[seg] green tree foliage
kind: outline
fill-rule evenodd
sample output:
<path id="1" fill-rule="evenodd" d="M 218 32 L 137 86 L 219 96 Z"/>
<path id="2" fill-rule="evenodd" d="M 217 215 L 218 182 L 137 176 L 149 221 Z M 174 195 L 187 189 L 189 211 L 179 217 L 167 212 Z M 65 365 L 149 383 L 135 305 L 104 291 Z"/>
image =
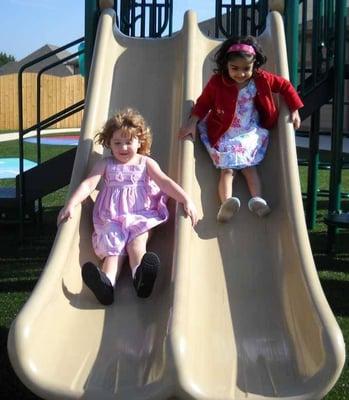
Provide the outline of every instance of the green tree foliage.
<path id="1" fill-rule="evenodd" d="M 15 57 L 11 55 L 7 54 L 3 52 L 0 52 L 0 66 L 7 64 L 8 62 L 15 61 Z"/>

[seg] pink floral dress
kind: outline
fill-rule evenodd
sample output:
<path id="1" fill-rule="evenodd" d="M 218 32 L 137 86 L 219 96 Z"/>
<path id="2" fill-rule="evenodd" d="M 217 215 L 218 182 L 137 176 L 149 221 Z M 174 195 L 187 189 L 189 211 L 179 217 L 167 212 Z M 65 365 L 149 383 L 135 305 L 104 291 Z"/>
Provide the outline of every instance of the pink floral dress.
<path id="1" fill-rule="evenodd" d="M 269 132 L 259 125 L 259 116 L 254 104 L 254 98 L 256 94 L 256 87 L 252 78 L 247 85 L 239 91 L 235 113 L 231 127 L 222 136 L 215 147 L 211 146 L 208 139 L 205 119 L 198 124 L 201 139 L 211 157 L 216 168 L 224 169 L 228 168 L 239 169 L 257 165 L 263 160 L 267 149 Z"/>
<path id="2" fill-rule="evenodd" d="M 147 156 L 141 156 L 140 164 L 132 165 L 117 163 L 113 156 L 108 158 L 104 176 L 104 185 L 97 197 L 94 208 L 93 213 L 94 232 L 92 238 L 93 245 L 96 255 L 102 259 L 107 256 L 127 254 L 125 250 L 127 243 L 131 242 L 135 237 L 143 233 L 164 222 L 168 219 L 169 213 L 166 205 L 167 197 L 150 178 L 147 173 L 146 164 Z"/>

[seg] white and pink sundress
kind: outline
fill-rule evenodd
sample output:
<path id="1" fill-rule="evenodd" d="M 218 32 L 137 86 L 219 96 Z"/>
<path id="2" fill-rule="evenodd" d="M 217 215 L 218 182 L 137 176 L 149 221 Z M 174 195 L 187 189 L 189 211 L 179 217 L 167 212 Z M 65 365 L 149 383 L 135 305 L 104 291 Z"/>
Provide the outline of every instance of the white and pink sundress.
<path id="1" fill-rule="evenodd" d="M 269 132 L 260 126 L 258 112 L 254 105 L 254 98 L 256 95 L 256 87 L 252 78 L 247 85 L 239 91 L 234 118 L 230 127 L 219 140 L 215 147 L 211 146 L 208 139 L 206 122 L 204 118 L 198 125 L 198 129 L 200 133 L 200 137 L 213 161 L 216 168 L 225 169 L 229 168 L 234 169 L 241 169 L 257 165 L 262 161 L 265 155 L 268 144 Z"/>

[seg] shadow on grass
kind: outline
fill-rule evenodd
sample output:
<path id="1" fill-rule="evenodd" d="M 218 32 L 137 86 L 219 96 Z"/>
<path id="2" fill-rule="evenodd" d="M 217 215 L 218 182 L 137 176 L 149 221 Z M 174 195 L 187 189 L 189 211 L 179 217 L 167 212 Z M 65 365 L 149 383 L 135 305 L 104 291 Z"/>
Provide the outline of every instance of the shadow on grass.
<path id="1" fill-rule="evenodd" d="M 334 258 L 333 256 L 327 255 L 314 255 L 314 258 L 317 268 L 318 271 L 327 271 L 338 272 L 349 273 L 349 263 L 347 259 Z"/>
<path id="2" fill-rule="evenodd" d="M 5 282 L 0 282 L 0 293 L 9 293 L 28 292 L 32 292 L 32 291 L 35 286 L 37 282 L 37 279 L 33 280 L 20 280 Z"/>
<path id="3" fill-rule="evenodd" d="M 349 273 L 349 230 L 338 230 L 335 247 L 333 253 L 326 253 L 327 245 L 327 231 L 315 232 L 309 232 L 309 236 L 316 266 L 318 271 L 333 271 Z"/>
<path id="4" fill-rule="evenodd" d="M 4 225 L 0 227 L 0 293 L 1 297 L 0 336 L 0 398 L 7 400 L 41 400 L 38 396 L 34 395 L 30 390 L 25 387 L 16 375 L 10 363 L 7 351 L 7 340 L 10 322 L 14 319 L 18 312 L 29 296 L 35 286 L 50 251 L 56 231 L 55 218 L 56 220 L 56 211 L 45 215 L 43 224 L 39 225 L 34 224 L 25 226 L 24 243 L 19 245 L 18 225 Z"/>
<path id="5" fill-rule="evenodd" d="M 2 350 L 0 353 L 0 397 L 5 400 L 40 400 L 40 398 L 36 396 L 24 386 L 17 376 L 12 368 L 8 355 L 7 350 L 7 345 L 8 329 L 0 326 L 0 346 Z"/>
<path id="6" fill-rule="evenodd" d="M 320 279 L 323 290 L 332 310 L 336 316 L 347 317 L 349 316 L 349 295 L 348 297 L 349 289 L 349 281 L 344 281 L 328 279 Z"/>
<path id="7" fill-rule="evenodd" d="M 349 231 L 345 230 L 339 230 L 337 236 L 336 241 L 335 252 L 330 254 L 326 253 L 327 243 L 327 230 L 318 232 L 310 232 L 309 235 L 316 267 L 320 274 L 321 284 L 327 299 L 332 309 L 336 316 L 346 317 L 349 316 L 349 281 L 347 277 L 349 273 Z"/>

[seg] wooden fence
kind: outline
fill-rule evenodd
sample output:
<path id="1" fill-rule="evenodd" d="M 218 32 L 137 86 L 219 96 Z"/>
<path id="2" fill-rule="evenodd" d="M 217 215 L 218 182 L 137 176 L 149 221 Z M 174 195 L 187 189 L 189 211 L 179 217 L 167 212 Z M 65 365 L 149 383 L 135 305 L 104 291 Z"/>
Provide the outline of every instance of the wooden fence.
<path id="1" fill-rule="evenodd" d="M 66 77 L 60 77 L 43 74 L 41 78 L 41 119 L 47 118 L 84 98 L 84 78 L 79 75 L 75 75 Z M 18 74 L 5 75 L 0 76 L 0 130 L 18 130 Z M 23 97 L 24 129 L 36 124 L 36 115 L 37 111 L 36 100 L 37 73 L 23 73 Z M 49 127 L 52 128 L 80 128 L 83 110 Z"/>

